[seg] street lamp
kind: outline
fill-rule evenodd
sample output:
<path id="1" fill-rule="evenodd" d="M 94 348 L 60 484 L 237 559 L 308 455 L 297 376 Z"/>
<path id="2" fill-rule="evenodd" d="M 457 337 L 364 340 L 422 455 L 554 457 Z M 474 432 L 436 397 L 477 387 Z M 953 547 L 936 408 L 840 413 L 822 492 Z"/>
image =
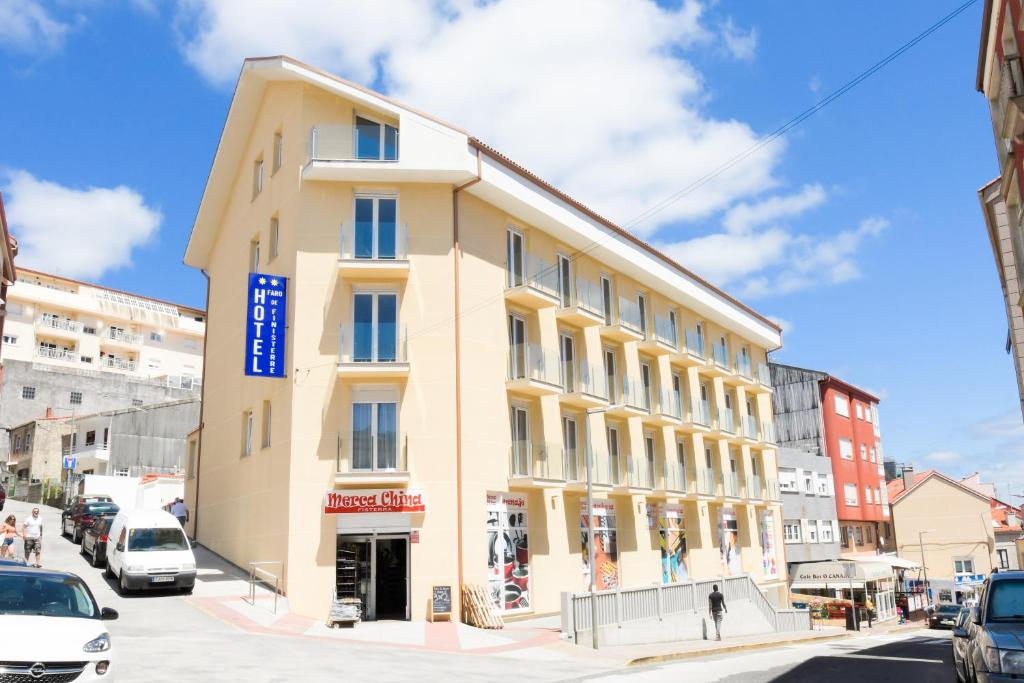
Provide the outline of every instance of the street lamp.
<path id="1" fill-rule="evenodd" d="M 924 584 L 926 596 L 928 603 L 931 604 L 931 595 L 927 577 L 927 571 L 923 541 L 923 535 L 927 533 L 932 533 L 936 531 L 934 528 L 929 530 L 923 530 L 919 531 L 919 545 L 921 553 Z"/>
<path id="2" fill-rule="evenodd" d="M 590 571 L 590 583 L 589 587 L 591 614 L 592 647 L 598 650 L 598 614 L 596 596 L 595 540 L 594 531 L 593 500 L 593 464 L 590 434 L 590 415 L 603 413 L 620 406 L 616 404 L 597 408 L 586 409 L 585 436 L 585 461 L 587 492 L 588 546 L 588 564 Z"/>

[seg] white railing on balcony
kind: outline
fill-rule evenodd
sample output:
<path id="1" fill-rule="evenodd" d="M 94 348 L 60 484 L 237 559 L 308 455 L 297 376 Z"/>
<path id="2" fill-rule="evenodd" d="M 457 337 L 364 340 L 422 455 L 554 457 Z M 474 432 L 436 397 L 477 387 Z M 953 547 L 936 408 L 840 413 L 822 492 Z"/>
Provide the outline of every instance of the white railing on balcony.
<path id="1" fill-rule="evenodd" d="M 636 488 L 653 488 L 654 472 L 654 463 L 642 457 L 637 458 L 628 455 L 626 459 L 627 473 L 627 482 L 628 486 Z"/>
<path id="2" fill-rule="evenodd" d="M 311 160 L 334 161 L 395 162 L 399 154 L 397 129 L 388 125 L 387 140 L 378 139 L 375 144 L 369 145 L 371 153 L 376 146 L 376 153 L 370 154 L 366 149 L 357 151 L 356 126 L 352 124 L 321 124 L 311 129 L 309 155 Z"/>
<path id="3" fill-rule="evenodd" d="M 578 447 L 568 448 L 561 446 L 562 460 L 562 480 L 569 482 L 576 482 L 585 481 L 586 477 L 586 465 L 583 450 Z M 598 474 L 595 467 L 594 477 L 595 483 L 599 481 Z"/>
<path id="4" fill-rule="evenodd" d="M 619 323 L 623 326 L 641 335 L 645 333 L 642 323 L 639 305 L 637 301 L 629 299 L 623 297 L 619 297 L 618 305 Z"/>
<path id="5" fill-rule="evenodd" d="M 697 357 L 704 358 L 704 336 L 696 329 L 685 329 L 685 339 L 687 352 Z"/>
<path id="6" fill-rule="evenodd" d="M 133 360 L 123 359 L 110 356 L 105 356 L 100 359 L 100 367 L 124 371 L 135 371 L 137 368 L 137 362 Z"/>
<path id="7" fill-rule="evenodd" d="M 768 500 L 777 501 L 781 500 L 781 492 L 778 480 L 770 479 L 765 480 L 766 495 Z"/>
<path id="8" fill-rule="evenodd" d="M 747 477 L 746 482 L 746 497 L 749 499 L 763 499 L 764 497 L 760 475 L 752 475 Z"/>
<path id="9" fill-rule="evenodd" d="M 691 403 L 691 421 L 696 424 L 708 427 L 710 424 L 710 417 L 708 401 L 704 399 L 694 399 Z"/>
<path id="10" fill-rule="evenodd" d="M 738 473 L 730 472 L 723 475 L 722 479 L 723 493 L 724 496 L 735 497 L 739 497 L 739 478 Z"/>
<path id="11" fill-rule="evenodd" d="M 506 264 L 507 287 L 511 289 L 523 287 L 541 292 L 554 298 L 559 298 L 557 269 L 555 264 L 546 262 L 537 256 L 526 254 L 523 266 L 523 272 L 518 272 Z"/>
<path id="12" fill-rule="evenodd" d="M 649 388 L 645 387 L 639 378 L 633 378 L 625 376 L 622 383 L 622 403 L 629 407 L 645 411 L 650 412 L 651 408 L 651 396 Z"/>
<path id="13" fill-rule="evenodd" d="M 576 377 L 576 383 L 574 388 L 564 387 L 567 393 L 579 392 L 588 396 L 605 400 L 608 398 L 607 385 L 607 380 L 602 367 L 582 360 L 578 366 L 579 373 Z M 563 363 L 563 377 L 565 372 Z"/>
<path id="14" fill-rule="evenodd" d="M 666 416 L 677 419 L 682 419 L 682 411 L 681 398 L 679 394 L 673 391 L 661 391 L 659 394 L 659 404 L 658 409 L 660 414 Z"/>
<path id="15" fill-rule="evenodd" d="M 742 416 L 743 436 L 749 439 L 756 440 L 758 439 L 757 421 L 753 415 L 748 414 Z"/>
<path id="16" fill-rule="evenodd" d="M 697 489 L 699 493 L 707 495 L 713 495 L 716 493 L 716 489 L 714 473 L 712 469 L 702 469 L 697 474 Z"/>
<path id="17" fill-rule="evenodd" d="M 389 228 L 375 228 L 367 235 L 357 240 L 356 231 L 342 226 L 340 238 L 340 247 L 339 256 L 341 260 L 371 261 L 378 260 L 383 261 L 408 260 L 408 224 L 400 224 Z"/>
<path id="18" fill-rule="evenodd" d="M 760 384 L 767 387 L 771 387 L 772 386 L 770 370 L 768 364 L 757 364 L 757 379 Z"/>
<path id="19" fill-rule="evenodd" d="M 161 378 L 165 383 L 168 388 L 195 390 L 201 388 L 201 378 L 190 375 L 168 375 Z"/>
<path id="20" fill-rule="evenodd" d="M 740 353 L 736 355 L 736 361 L 735 368 L 738 373 L 743 377 L 750 379 L 753 378 L 750 357 Z"/>
<path id="21" fill-rule="evenodd" d="M 678 332 L 672 319 L 655 315 L 654 320 L 655 336 L 655 340 L 674 349 L 678 349 Z"/>
<path id="22" fill-rule="evenodd" d="M 682 463 L 669 461 L 664 463 L 662 476 L 665 490 L 683 492 L 688 491 L 688 484 L 685 469 Z"/>
<path id="23" fill-rule="evenodd" d="M 526 379 L 540 381 L 557 387 L 561 386 L 560 375 L 560 357 L 557 351 L 532 344 L 521 344 L 510 347 L 508 357 L 507 376 L 509 380 L 517 380 Z"/>
<path id="24" fill-rule="evenodd" d="M 397 473 L 408 472 L 408 439 L 393 432 L 385 432 L 374 435 L 369 432 L 355 432 L 349 430 L 339 435 L 336 473 L 361 473 L 378 472 L 383 473 L 392 472 Z"/>
<path id="25" fill-rule="evenodd" d="M 574 302 L 577 307 L 599 318 L 603 318 L 603 302 L 600 288 L 597 284 L 583 278 L 577 278 L 575 282 Z"/>
<path id="26" fill-rule="evenodd" d="M 732 408 L 723 407 L 719 412 L 718 417 L 718 429 L 730 433 L 735 433 L 736 427 L 735 429 L 734 413 Z"/>
<path id="27" fill-rule="evenodd" d="M 82 323 L 70 319 L 62 318 L 57 318 L 44 316 L 37 319 L 35 323 L 36 327 L 58 330 L 76 333 L 81 333 L 83 329 Z"/>
<path id="28" fill-rule="evenodd" d="M 45 347 L 37 347 L 35 356 L 53 360 L 76 362 L 79 360 L 79 355 L 74 351 L 62 349 L 56 349 Z"/>
<path id="29" fill-rule="evenodd" d="M 339 325 L 339 363 L 408 363 L 408 342 L 406 330 L 397 331 L 394 324 L 379 324 L 375 326 L 357 327 L 353 325 Z"/>
<path id="30" fill-rule="evenodd" d="M 610 484 L 616 486 L 620 485 L 624 482 L 623 471 L 623 461 L 626 459 L 620 454 L 614 454 L 609 451 L 607 459 L 607 479 L 601 483 Z"/>
<path id="31" fill-rule="evenodd" d="M 140 345 L 143 341 L 142 335 L 116 329 L 108 329 L 105 337 L 108 339 L 131 345 Z"/>
<path id="32" fill-rule="evenodd" d="M 771 421 L 762 421 L 761 426 L 761 431 L 760 440 L 767 443 L 776 443 L 774 423 Z"/>
<path id="33" fill-rule="evenodd" d="M 558 457 L 561 447 L 555 444 L 535 443 L 527 441 L 514 441 L 510 447 L 509 453 L 510 463 L 510 472 L 513 477 L 528 477 L 550 479 L 553 475 L 552 460 Z"/>
<path id="34" fill-rule="evenodd" d="M 728 352 L 726 346 L 720 343 L 712 343 L 712 358 L 715 364 L 716 365 L 722 368 L 729 369 Z"/>

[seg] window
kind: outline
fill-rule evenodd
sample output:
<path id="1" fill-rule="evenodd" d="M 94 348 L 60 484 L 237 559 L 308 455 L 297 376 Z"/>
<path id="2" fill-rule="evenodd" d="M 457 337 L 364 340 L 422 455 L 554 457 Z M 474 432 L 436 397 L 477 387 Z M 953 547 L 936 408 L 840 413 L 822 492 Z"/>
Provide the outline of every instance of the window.
<path id="1" fill-rule="evenodd" d="M 814 520 L 807 522 L 807 534 L 806 538 L 808 543 L 818 543 L 817 524 Z"/>
<path id="2" fill-rule="evenodd" d="M 529 475 L 531 472 L 529 464 L 530 460 L 529 416 L 526 408 L 518 405 L 512 405 L 510 413 L 512 451 L 512 475 Z"/>
<path id="3" fill-rule="evenodd" d="M 864 499 L 866 505 L 873 503 L 872 494 L 872 489 L 869 487 L 864 487 Z"/>
<path id="4" fill-rule="evenodd" d="M 278 170 L 282 166 L 283 146 L 283 137 L 281 131 L 274 132 L 272 164 L 272 174 Z"/>
<path id="5" fill-rule="evenodd" d="M 850 537 L 847 527 L 840 527 L 840 542 L 842 547 L 849 547 L 849 543 Z"/>
<path id="6" fill-rule="evenodd" d="M 279 254 L 279 218 L 276 216 L 272 216 L 270 224 L 270 254 L 269 258 L 272 259 L 276 258 Z"/>
<path id="7" fill-rule="evenodd" d="M 863 528 L 859 526 L 853 528 L 854 532 L 855 541 L 856 545 L 863 545 L 864 541 L 863 536 Z"/>
<path id="8" fill-rule="evenodd" d="M 641 332 L 646 338 L 648 331 L 647 312 L 647 301 L 646 296 L 642 294 L 638 294 L 638 307 L 640 327 Z"/>
<path id="9" fill-rule="evenodd" d="M 150 341 L 159 342 L 163 342 L 163 335 L 159 332 L 151 331 L 149 337 Z"/>
<path id="10" fill-rule="evenodd" d="M 838 415 L 849 418 L 849 406 L 847 398 L 838 394 L 834 394 L 834 403 L 835 411 Z"/>
<path id="11" fill-rule="evenodd" d="M 873 535 L 873 527 L 867 526 L 865 530 L 866 543 L 873 543 L 874 540 Z"/>
<path id="12" fill-rule="evenodd" d="M 809 495 L 814 495 L 815 491 L 814 484 L 814 474 L 809 471 L 804 473 L 803 481 L 804 485 L 803 491 Z"/>
<path id="13" fill-rule="evenodd" d="M 954 560 L 954 569 L 955 573 L 974 573 L 974 564 L 972 558 L 962 558 Z"/>
<path id="14" fill-rule="evenodd" d="M 870 406 L 865 409 L 865 419 L 868 423 L 872 423 L 872 415 L 874 408 L 873 406 Z"/>
<path id="15" fill-rule="evenodd" d="M 830 489 L 827 475 L 819 473 L 816 476 L 816 493 L 821 496 L 826 496 L 830 495 Z"/>
<path id="16" fill-rule="evenodd" d="M 271 442 L 272 409 L 270 400 L 264 400 L 262 404 L 261 444 L 261 448 L 268 448 Z"/>
<path id="17" fill-rule="evenodd" d="M 783 528 L 784 534 L 784 543 L 799 543 L 801 540 L 801 526 L 800 522 L 794 522 L 786 521 Z"/>
<path id="18" fill-rule="evenodd" d="M 26 451 L 31 450 L 33 437 L 33 432 L 30 431 L 25 433 L 24 444 Z"/>
<path id="19" fill-rule="evenodd" d="M 576 391 L 576 366 L 575 343 L 574 337 L 570 334 L 560 334 L 561 377 L 563 389 L 566 393 L 572 393 Z"/>
<path id="20" fill-rule="evenodd" d="M 618 427 L 612 426 L 608 426 L 607 431 L 607 442 L 609 458 L 609 467 L 613 484 L 620 484 L 621 473 L 619 447 L 619 431 Z"/>
<path id="21" fill-rule="evenodd" d="M 198 348 L 198 346 L 195 340 L 189 339 L 184 342 L 185 349 L 194 350 Z"/>
<path id="22" fill-rule="evenodd" d="M 604 325 L 612 325 L 612 287 L 610 278 L 602 275 L 601 280 L 602 311 L 604 318 Z"/>
<path id="23" fill-rule="evenodd" d="M 834 542 L 833 528 L 830 520 L 818 521 L 819 538 L 821 543 L 830 543 Z"/>
<path id="24" fill-rule="evenodd" d="M 881 489 L 879 487 L 875 487 L 874 492 L 874 498 L 875 504 L 879 505 L 883 504 L 881 493 Z"/>
<path id="25" fill-rule="evenodd" d="M 525 282 L 525 236 L 517 230 L 510 228 L 507 231 L 506 258 L 506 268 L 508 276 L 507 287 L 512 288 L 522 286 Z"/>
<path id="26" fill-rule="evenodd" d="M 18 339 L 17 335 L 10 335 L 4 334 L 2 338 L 3 340 L 3 344 L 8 345 L 17 345 Z"/>
<path id="27" fill-rule="evenodd" d="M 855 413 L 857 418 L 859 419 L 863 419 L 863 410 L 861 404 L 857 403 L 856 405 L 855 403 Z"/>
<path id="28" fill-rule="evenodd" d="M 845 504 L 848 506 L 858 506 L 857 490 L 856 485 L 848 483 L 844 485 Z"/>
<path id="29" fill-rule="evenodd" d="M 94 327 L 84 326 L 83 329 L 83 333 L 92 335 L 96 335 L 98 330 Z"/>
<path id="30" fill-rule="evenodd" d="M 383 470 L 394 471 L 398 469 L 398 446 L 397 403 L 353 403 L 352 462 L 352 470 Z"/>
<path id="31" fill-rule="evenodd" d="M 249 267 L 250 272 L 258 272 L 260 264 L 260 243 L 259 239 L 255 239 L 250 242 Z"/>
<path id="32" fill-rule="evenodd" d="M 16 434 L 14 438 L 14 444 L 13 449 L 16 454 L 22 452 L 22 438 L 21 434 Z"/>
<path id="33" fill-rule="evenodd" d="M 72 391 L 70 394 L 69 401 L 71 405 L 81 405 L 83 396 L 81 392 Z"/>
<path id="34" fill-rule="evenodd" d="M 92 364 L 93 362 L 93 357 L 91 356 L 81 356 L 80 358 L 81 362 L 88 364 Z"/>
<path id="35" fill-rule="evenodd" d="M 357 292 L 354 296 L 354 306 L 353 361 L 358 362 L 394 362 L 398 360 L 397 319 L 397 295 L 392 293 Z"/>
<path id="36" fill-rule="evenodd" d="M 616 377 L 617 377 L 616 368 L 616 358 L 615 351 L 610 348 L 604 348 L 604 366 L 609 402 L 614 405 L 618 402 L 618 395 Z"/>
<path id="37" fill-rule="evenodd" d="M 650 412 L 652 400 L 652 384 L 651 367 L 649 363 L 641 362 L 640 364 L 642 395 L 642 407 L 646 410 Z"/>
<path id="38" fill-rule="evenodd" d="M 997 551 L 999 566 L 1002 569 L 1009 569 L 1008 551 L 1005 549 L 997 549 Z"/>
<path id="39" fill-rule="evenodd" d="M 677 314 L 675 310 L 668 310 L 668 322 L 670 335 L 670 340 L 673 347 L 679 349 L 678 336 L 678 329 Z"/>
<path id="40" fill-rule="evenodd" d="M 96 434 L 95 430 L 90 430 L 86 432 L 85 441 L 85 446 L 91 446 L 95 445 L 96 441 Z"/>
<path id="41" fill-rule="evenodd" d="M 147 362 L 147 366 L 152 369 L 159 369 L 162 365 L 161 359 L 157 358 L 149 358 Z"/>
<path id="42" fill-rule="evenodd" d="M 104 428 L 103 433 L 103 446 L 106 447 L 109 443 L 109 428 Z"/>
<path id="43" fill-rule="evenodd" d="M 785 492 L 798 492 L 796 473 L 795 470 L 779 468 L 778 471 L 780 491 Z"/>
<path id="44" fill-rule="evenodd" d="M 252 452 L 253 430 L 253 412 L 250 410 L 243 413 L 243 421 L 242 428 L 243 432 L 242 451 L 242 456 L 250 456 Z"/>
<path id="45" fill-rule="evenodd" d="M 372 160 L 398 160 L 398 129 L 393 126 L 377 122 L 362 116 L 356 116 L 355 142 L 357 159 Z"/>
<path id="46" fill-rule="evenodd" d="M 560 304 L 563 307 L 568 307 L 572 305 L 572 274 L 571 259 L 561 254 L 557 254 L 557 282 Z"/>
<path id="47" fill-rule="evenodd" d="M 129 467 L 123 467 L 121 468 L 115 468 L 114 472 L 114 476 L 121 477 L 128 477 L 130 473 Z M 126 530 L 122 530 L 122 535 L 123 537 Z"/>
<path id="48" fill-rule="evenodd" d="M 851 460 L 853 459 L 853 448 L 852 441 L 848 439 L 840 438 L 839 443 L 840 457 L 844 459 Z"/>
<path id="49" fill-rule="evenodd" d="M 36 391 L 35 387 L 29 387 L 27 386 L 22 388 L 22 399 L 31 400 L 35 398 Z"/>
<path id="50" fill-rule="evenodd" d="M 357 259 L 394 259 L 398 258 L 397 221 L 397 207 L 398 201 L 396 197 L 359 196 L 355 198 L 355 237 L 353 257 Z M 520 243 L 517 263 L 521 266 L 523 257 Z"/>
<path id="51" fill-rule="evenodd" d="M 132 406 L 135 407 L 141 407 L 143 404 L 143 400 L 141 399 L 132 399 Z"/>
<path id="52" fill-rule="evenodd" d="M 871 462 L 876 462 L 876 451 L 874 447 L 871 447 L 869 451 L 869 457 Z"/>
<path id="53" fill-rule="evenodd" d="M 263 164 L 263 158 L 261 157 L 254 162 L 253 171 L 253 199 L 263 191 L 263 171 L 264 173 Z"/>
<path id="54" fill-rule="evenodd" d="M 867 448 L 865 444 L 860 444 L 860 450 L 861 458 L 864 462 L 868 459 Z"/>
<path id="55" fill-rule="evenodd" d="M 565 479 L 569 481 L 578 481 L 580 477 L 579 474 L 579 459 L 577 455 L 578 431 L 576 418 L 571 416 L 562 416 L 562 434 L 566 468 Z"/>

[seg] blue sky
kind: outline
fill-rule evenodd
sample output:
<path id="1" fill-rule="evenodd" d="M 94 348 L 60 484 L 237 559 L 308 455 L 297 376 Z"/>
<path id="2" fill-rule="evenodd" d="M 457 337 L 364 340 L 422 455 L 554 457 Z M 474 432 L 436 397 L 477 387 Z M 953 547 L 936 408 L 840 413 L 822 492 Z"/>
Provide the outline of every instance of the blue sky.
<path id="1" fill-rule="evenodd" d="M 0 7 L 0 24 L 13 28 L 0 35 L 0 131 L 0 180 L 14 225 L 36 265 L 176 302 L 203 305 L 204 279 L 180 262 L 243 56 L 283 52 L 389 92 L 464 126 L 622 224 L 805 108 L 960 4 L 959 0 L 855 4 L 796 1 L 786 3 L 625 1 L 608 12 L 591 5 L 545 5 L 542 27 L 529 3 L 401 3 L 387 8 L 294 2 L 285 11 L 234 0 L 169 3 L 25 1 Z M 985 101 L 974 89 L 981 2 L 794 132 L 784 142 L 634 228 L 657 244 L 766 313 L 785 321 L 788 332 L 778 360 L 829 371 L 879 394 L 886 455 L 962 475 L 975 471 L 1024 494 L 1023 436 L 1011 361 L 1003 351 L 1007 323 L 975 190 L 998 173 Z"/>

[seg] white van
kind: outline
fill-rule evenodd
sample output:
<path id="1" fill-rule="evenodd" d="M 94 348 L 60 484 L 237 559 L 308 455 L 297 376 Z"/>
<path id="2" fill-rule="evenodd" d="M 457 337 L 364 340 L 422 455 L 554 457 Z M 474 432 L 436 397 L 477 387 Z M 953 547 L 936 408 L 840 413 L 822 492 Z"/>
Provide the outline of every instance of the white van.
<path id="1" fill-rule="evenodd" d="M 109 539 L 106 549 L 107 575 L 118 580 L 120 591 L 124 593 L 132 590 L 178 588 L 189 594 L 194 586 L 196 574 L 196 564 L 194 555 L 180 524 L 175 517 L 163 510 L 121 510 L 114 519 L 108 535 Z"/>

